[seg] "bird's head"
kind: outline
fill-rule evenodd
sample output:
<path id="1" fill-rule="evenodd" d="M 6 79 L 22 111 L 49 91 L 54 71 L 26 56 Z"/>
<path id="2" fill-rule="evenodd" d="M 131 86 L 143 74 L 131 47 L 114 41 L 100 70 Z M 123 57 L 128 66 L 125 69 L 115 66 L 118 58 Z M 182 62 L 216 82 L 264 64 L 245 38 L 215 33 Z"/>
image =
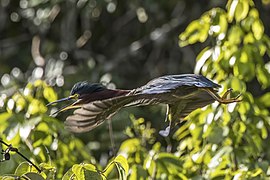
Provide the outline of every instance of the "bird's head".
<path id="1" fill-rule="evenodd" d="M 74 85 L 71 90 L 69 96 L 55 101 L 48 104 L 46 105 L 48 106 L 61 102 L 70 100 L 75 99 L 75 100 L 80 99 L 84 96 L 82 95 L 90 94 L 96 92 L 102 91 L 106 89 L 106 87 L 101 84 L 95 83 L 90 83 L 86 81 L 82 81 L 84 82 L 79 82 Z M 66 108 L 63 109 L 59 111 L 62 111 L 66 109 Z"/>
<path id="2" fill-rule="evenodd" d="M 71 90 L 70 95 L 70 96 L 74 96 L 78 98 L 80 98 L 81 95 L 88 94 L 101 91 L 107 88 L 101 84 L 97 83 L 90 83 L 86 81 L 82 81 L 84 82 L 79 82 L 74 85 Z"/>

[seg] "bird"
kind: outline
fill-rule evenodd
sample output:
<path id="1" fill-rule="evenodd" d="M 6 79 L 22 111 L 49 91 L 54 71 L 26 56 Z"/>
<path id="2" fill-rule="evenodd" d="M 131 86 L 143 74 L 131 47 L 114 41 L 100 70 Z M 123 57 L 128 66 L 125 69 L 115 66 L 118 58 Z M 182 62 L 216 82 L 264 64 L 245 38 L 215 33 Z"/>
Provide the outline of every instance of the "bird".
<path id="1" fill-rule="evenodd" d="M 165 130 L 161 130 L 159 134 L 165 137 L 169 135 L 171 128 L 175 127 L 175 125 L 179 123 L 194 110 L 198 109 L 217 101 L 222 104 L 227 104 L 242 101 L 238 98 L 242 95 L 240 94 L 233 98 L 228 98 L 232 91 L 231 88 L 226 91 L 223 96 L 219 96 L 218 91 L 221 86 L 215 83 L 202 75 L 190 74 L 179 74 L 177 75 L 167 75 L 156 78 L 150 81 L 146 84 L 140 87 L 131 90 L 117 89 L 109 89 L 105 86 L 99 83 L 91 83 L 87 81 L 77 82 L 72 88 L 68 97 L 46 104 L 49 106 L 63 101 L 76 100 L 68 105 L 61 108 L 51 115 L 56 115 L 61 112 L 71 109 L 75 109 L 72 115 L 69 115 L 66 119 L 65 124 L 67 129 L 75 133 L 81 133 L 90 131 L 100 125 L 105 121 L 110 119 L 121 109 L 126 107 L 143 106 L 161 104 L 167 104 L 167 110 L 165 120 L 169 122 L 169 126 Z"/>

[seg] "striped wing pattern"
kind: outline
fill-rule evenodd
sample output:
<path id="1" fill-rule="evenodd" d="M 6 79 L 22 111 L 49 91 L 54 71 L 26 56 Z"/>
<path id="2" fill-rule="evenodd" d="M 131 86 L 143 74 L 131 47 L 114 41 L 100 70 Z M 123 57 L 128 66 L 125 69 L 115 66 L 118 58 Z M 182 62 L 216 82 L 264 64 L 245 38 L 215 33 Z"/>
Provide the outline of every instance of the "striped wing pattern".
<path id="1" fill-rule="evenodd" d="M 89 131 L 95 128 L 104 122 L 105 120 L 110 118 L 115 114 L 124 106 L 130 102 L 134 100 L 134 96 L 123 96 L 121 97 L 112 98 L 100 101 L 94 101 L 90 103 L 84 105 L 80 108 L 74 111 L 73 115 L 67 117 L 67 118 L 65 122 L 66 126 L 70 131 L 80 133 Z"/>

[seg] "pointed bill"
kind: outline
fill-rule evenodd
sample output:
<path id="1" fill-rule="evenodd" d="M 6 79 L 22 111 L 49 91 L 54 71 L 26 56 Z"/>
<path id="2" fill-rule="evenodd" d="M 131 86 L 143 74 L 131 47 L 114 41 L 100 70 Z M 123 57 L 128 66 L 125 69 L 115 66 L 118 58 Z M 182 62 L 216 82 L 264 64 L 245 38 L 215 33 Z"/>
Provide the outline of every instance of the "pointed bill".
<path id="1" fill-rule="evenodd" d="M 46 105 L 47 106 L 48 106 L 59 103 L 60 102 L 67 101 L 71 99 L 70 97 L 65 97 L 67 98 L 64 98 L 51 102 Z"/>
<path id="2" fill-rule="evenodd" d="M 61 108 L 60 109 L 56 111 L 49 115 L 52 116 L 59 114 L 61 112 L 71 109 L 79 108 L 82 106 L 78 105 L 74 105 L 74 103 L 70 104 Z"/>
<path id="3" fill-rule="evenodd" d="M 67 101 L 73 99 L 74 99 L 78 96 L 76 94 L 74 95 L 69 96 L 65 98 L 64 98 L 51 102 L 46 105 L 47 106 L 48 106 L 59 103 L 60 102 Z"/>

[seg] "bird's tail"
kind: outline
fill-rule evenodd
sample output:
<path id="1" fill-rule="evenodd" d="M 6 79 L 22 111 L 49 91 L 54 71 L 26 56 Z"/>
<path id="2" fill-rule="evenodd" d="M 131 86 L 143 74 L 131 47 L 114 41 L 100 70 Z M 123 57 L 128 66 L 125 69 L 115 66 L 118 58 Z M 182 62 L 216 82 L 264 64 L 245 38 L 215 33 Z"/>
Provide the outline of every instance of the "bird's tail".
<path id="1" fill-rule="evenodd" d="M 95 128 L 101 124 L 106 120 L 109 119 L 118 111 L 123 107 L 132 102 L 136 99 L 136 95 L 126 95 L 124 96 L 120 96 L 103 100 L 99 100 L 91 102 L 87 104 L 83 105 L 79 109 L 75 110 L 73 115 L 67 117 L 65 124 L 66 124 L 67 129 L 68 129 L 73 132 L 80 133 L 89 131 Z"/>

